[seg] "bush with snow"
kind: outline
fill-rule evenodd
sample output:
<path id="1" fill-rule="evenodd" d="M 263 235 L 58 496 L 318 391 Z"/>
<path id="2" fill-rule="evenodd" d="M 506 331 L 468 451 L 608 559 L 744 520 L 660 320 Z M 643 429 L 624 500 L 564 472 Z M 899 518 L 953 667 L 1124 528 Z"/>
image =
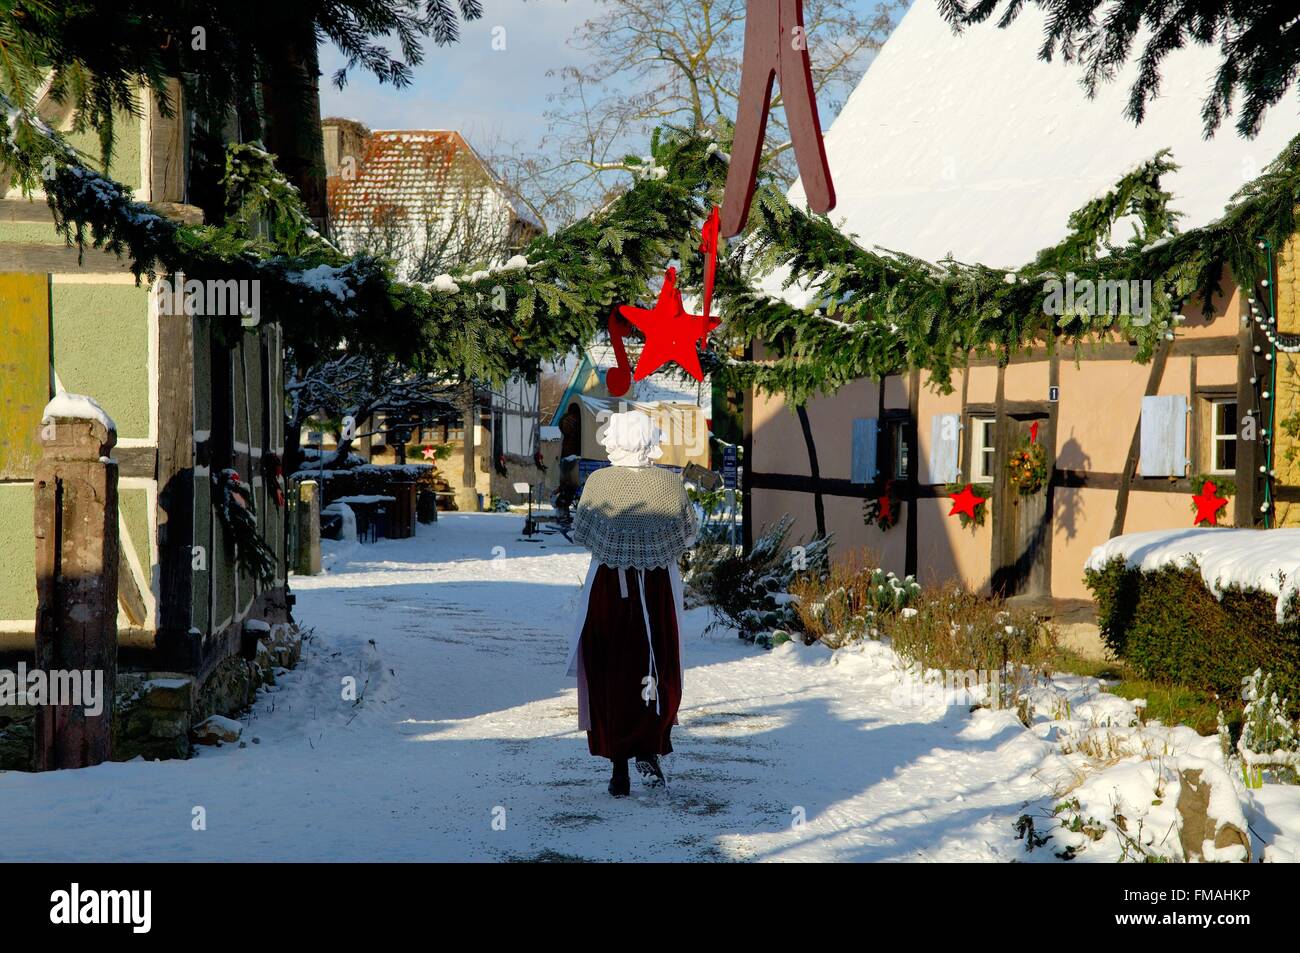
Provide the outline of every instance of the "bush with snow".
<path id="1" fill-rule="evenodd" d="M 1086 582 L 1096 598 L 1100 631 L 1111 650 L 1141 677 L 1190 687 L 1235 700 L 1243 680 L 1257 669 L 1272 671 L 1276 689 L 1293 700 L 1300 700 L 1300 617 L 1290 608 L 1283 610 L 1284 621 L 1277 621 L 1277 593 L 1290 591 L 1290 583 L 1274 580 L 1272 587 L 1244 585 L 1247 580 L 1226 582 L 1224 575 L 1192 558 L 1176 561 L 1143 557 L 1139 549 L 1130 559 L 1119 553 L 1101 560 L 1096 552 L 1086 571 Z M 1262 539 L 1279 531 L 1245 531 Z M 1216 582 L 1213 589 L 1206 581 L 1207 574 Z M 1295 595 L 1288 596 L 1288 606 L 1295 602 Z"/>
<path id="2" fill-rule="evenodd" d="M 830 537 L 788 546 L 787 539 L 793 522 L 791 517 L 785 516 L 754 542 L 748 555 L 720 542 L 699 544 L 687 556 L 685 572 L 687 594 L 691 602 L 710 606 L 714 616 L 713 626 L 724 625 L 734 629 L 742 638 L 768 645 L 785 640 L 793 633 L 801 633 L 801 626 L 791 589 L 797 578 L 824 576 L 828 570 Z"/>

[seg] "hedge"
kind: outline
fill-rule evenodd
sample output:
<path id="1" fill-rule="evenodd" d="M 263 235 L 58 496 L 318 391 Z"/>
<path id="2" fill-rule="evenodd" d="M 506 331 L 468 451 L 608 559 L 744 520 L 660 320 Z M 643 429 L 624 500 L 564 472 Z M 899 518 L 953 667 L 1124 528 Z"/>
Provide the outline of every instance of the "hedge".
<path id="1" fill-rule="evenodd" d="M 1099 570 L 1085 570 L 1085 580 L 1097 601 L 1099 626 L 1104 640 L 1114 653 L 1142 677 L 1201 689 L 1235 701 L 1240 698 L 1241 680 L 1257 669 L 1273 673 L 1276 692 L 1290 699 L 1293 716 L 1300 702 L 1300 623 L 1293 603 L 1282 625 L 1276 621 L 1276 596 L 1259 590 L 1231 587 L 1218 597 L 1208 589 L 1196 566 L 1169 566 L 1146 572 L 1126 567 L 1124 559 L 1116 557 Z"/>

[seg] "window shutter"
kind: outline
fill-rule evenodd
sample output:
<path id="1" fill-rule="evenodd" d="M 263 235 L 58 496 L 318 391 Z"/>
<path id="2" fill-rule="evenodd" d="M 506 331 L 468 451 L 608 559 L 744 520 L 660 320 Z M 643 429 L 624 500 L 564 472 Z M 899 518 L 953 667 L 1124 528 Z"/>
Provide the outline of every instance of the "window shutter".
<path id="1" fill-rule="evenodd" d="M 861 484 L 872 483 L 877 477 L 877 445 L 878 421 L 874 418 L 859 418 L 852 421 L 852 433 L 851 482 Z"/>
<path id="2" fill-rule="evenodd" d="M 1139 471 L 1142 476 L 1184 476 L 1188 465 L 1186 441 L 1187 421 L 1187 398 L 1183 395 L 1143 397 L 1141 419 Z"/>
<path id="3" fill-rule="evenodd" d="M 959 414 L 936 414 L 931 417 L 931 438 L 929 458 L 930 484 L 943 484 L 956 482 L 960 474 L 958 460 L 958 453 L 961 424 Z"/>

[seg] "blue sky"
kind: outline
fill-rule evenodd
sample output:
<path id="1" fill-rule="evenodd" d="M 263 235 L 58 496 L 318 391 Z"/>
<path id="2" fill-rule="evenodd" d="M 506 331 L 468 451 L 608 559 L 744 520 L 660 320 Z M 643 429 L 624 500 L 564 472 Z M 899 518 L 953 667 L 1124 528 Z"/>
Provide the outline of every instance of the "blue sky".
<path id="1" fill-rule="evenodd" d="M 579 55 L 566 44 L 576 27 L 597 10 L 596 0 L 483 0 L 483 18 L 463 25 L 459 44 L 443 47 L 426 44 L 424 63 L 415 70 L 415 82 L 403 91 L 380 85 L 364 71 L 352 70 L 347 87 L 340 92 L 329 78 L 343 60 L 333 45 L 321 46 L 323 115 L 356 118 L 372 128 L 452 128 L 461 130 L 473 143 L 496 139 L 533 149 L 546 131 L 547 96 L 562 88 L 560 77 L 546 77 L 548 71 L 579 62 Z M 493 50 L 494 28 L 504 28 L 505 50 Z"/>
<path id="2" fill-rule="evenodd" d="M 534 150 L 546 131 L 547 97 L 561 90 L 563 81 L 546 73 L 568 65 L 583 65 L 581 54 L 567 44 L 576 27 L 599 11 L 598 0 L 483 0 L 483 18 L 463 25 L 459 44 L 443 47 L 426 44 L 424 63 L 415 70 L 415 82 L 404 90 L 380 85 L 364 71 L 353 70 L 345 90 L 336 89 L 330 78 L 343 61 L 337 50 L 329 43 L 321 47 L 323 115 L 358 119 L 373 129 L 414 128 L 451 128 L 460 130 L 470 141 L 491 151 L 495 143 L 517 143 L 525 151 Z M 493 50 L 494 29 L 504 28 L 505 50 Z M 828 104 L 823 103 L 823 122 L 829 124 Z M 864 9 L 875 5 L 869 0 L 861 0 Z"/>

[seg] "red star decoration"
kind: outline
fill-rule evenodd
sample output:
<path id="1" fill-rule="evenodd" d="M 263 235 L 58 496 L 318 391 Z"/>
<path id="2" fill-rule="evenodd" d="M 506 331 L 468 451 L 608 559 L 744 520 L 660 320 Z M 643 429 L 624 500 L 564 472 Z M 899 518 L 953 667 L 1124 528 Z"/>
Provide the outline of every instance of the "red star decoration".
<path id="1" fill-rule="evenodd" d="M 627 305 L 620 306 L 619 312 L 645 335 L 645 343 L 636 366 L 634 380 L 642 380 L 670 361 L 678 363 L 685 371 L 698 381 L 702 381 L 703 374 L 696 349 L 697 343 L 706 340 L 708 333 L 720 324 L 718 320 L 690 314 L 685 311 L 676 282 L 676 269 L 671 267 L 666 270 L 663 286 L 653 309 L 642 309 Z"/>
<path id="2" fill-rule="evenodd" d="M 433 460 L 436 456 L 436 450 L 431 446 L 425 446 L 422 450 L 422 457 L 426 460 Z"/>
<path id="3" fill-rule="evenodd" d="M 890 496 L 887 494 L 878 498 L 878 523 L 884 526 L 888 525 L 892 523 L 892 504 Z"/>
<path id="4" fill-rule="evenodd" d="M 709 317 L 715 276 L 720 224 L 719 209 L 715 206 L 712 210 L 702 229 L 701 243 L 699 247 L 705 258 L 705 273 L 702 310 L 706 322 Z"/>
<path id="5" fill-rule="evenodd" d="M 1217 526 L 1217 512 L 1226 507 L 1228 502 L 1226 498 L 1216 496 L 1217 488 L 1213 482 L 1205 481 L 1200 494 L 1192 497 L 1197 512 L 1194 521 L 1194 526 L 1204 521 L 1213 526 Z"/>
<path id="6" fill-rule="evenodd" d="M 972 485 L 967 484 L 962 490 L 956 493 L 950 494 L 953 504 L 948 516 L 964 514 L 972 520 L 976 519 L 976 510 L 979 505 L 986 502 L 986 498 L 981 497 L 973 492 Z"/>

